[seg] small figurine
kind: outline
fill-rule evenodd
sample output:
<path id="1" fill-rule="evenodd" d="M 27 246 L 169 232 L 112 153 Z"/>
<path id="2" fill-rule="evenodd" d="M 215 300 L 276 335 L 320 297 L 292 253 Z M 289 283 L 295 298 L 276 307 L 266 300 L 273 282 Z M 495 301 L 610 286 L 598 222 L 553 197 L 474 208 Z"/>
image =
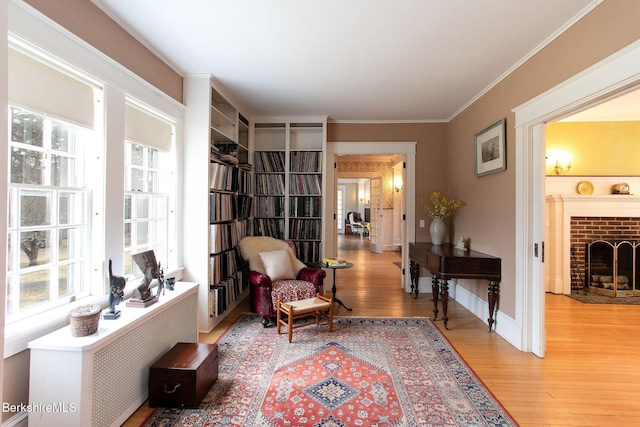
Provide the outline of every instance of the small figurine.
<path id="1" fill-rule="evenodd" d="M 166 289 L 170 291 L 174 291 L 175 287 L 175 277 L 170 277 L 166 279 Z"/>
<path id="2" fill-rule="evenodd" d="M 120 310 L 116 310 L 116 306 L 120 303 L 124 295 L 124 289 L 126 285 L 126 278 L 118 276 L 114 276 L 112 272 L 112 261 L 113 260 L 109 259 L 109 281 L 110 285 L 109 302 L 109 308 L 108 312 L 104 313 L 103 318 L 109 320 L 117 319 L 121 314 Z"/>
<path id="3" fill-rule="evenodd" d="M 132 255 L 132 258 L 144 274 L 142 281 L 133 292 L 131 300 L 128 305 L 143 307 L 157 302 L 161 292 L 164 294 L 164 274 L 160 264 L 156 260 L 153 250 L 149 250 L 138 254 Z M 151 290 L 152 286 L 157 286 L 157 293 L 154 295 Z"/>
<path id="4" fill-rule="evenodd" d="M 464 237 L 460 237 L 456 245 L 455 244 L 455 249 L 465 251 L 467 251 L 466 244 Z"/>

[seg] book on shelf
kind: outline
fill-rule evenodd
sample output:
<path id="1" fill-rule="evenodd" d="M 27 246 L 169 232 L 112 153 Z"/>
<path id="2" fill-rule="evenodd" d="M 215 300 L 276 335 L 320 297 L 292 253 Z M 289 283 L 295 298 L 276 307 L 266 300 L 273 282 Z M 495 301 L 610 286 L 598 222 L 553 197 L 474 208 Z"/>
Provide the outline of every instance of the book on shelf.
<path id="1" fill-rule="evenodd" d="M 347 261 L 344 259 L 329 257 L 324 257 L 322 260 L 325 265 L 330 267 L 345 266 L 347 265 Z"/>

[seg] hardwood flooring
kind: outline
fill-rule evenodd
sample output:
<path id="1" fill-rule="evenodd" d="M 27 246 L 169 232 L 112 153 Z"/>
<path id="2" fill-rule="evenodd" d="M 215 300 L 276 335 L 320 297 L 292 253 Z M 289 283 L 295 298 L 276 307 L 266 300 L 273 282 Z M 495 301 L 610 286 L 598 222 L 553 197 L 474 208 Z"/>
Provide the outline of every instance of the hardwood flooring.
<path id="1" fill-rule="evenodd" d="M 488 332 L 485 324 L 454 301 L 449 302 L 449 330 L 444 330 L 441 320 L 434 322 L 459 353 L 494 395 L 521 426 L 640 426 L 640 307 L 636 305 L 586 305 L 565 296 L 546 294 L 546 313 L 547 353 L 544 359 L 517 350 L 497 334 Z M 416 300 L 400 287 L 401 270 L 392 263 L 400 261 L 400 252 L 369 253 L 367 240 L 362 241 L 356 236 L 341 236 L 339 240 L 339 256 L 355 263 L 355 268 L 336 271 L 337 295 L 353 312 L 338 308 L 336 316 L 394 317 L 431 316 L 432 303 L 430 294 L 420 294 Z M 241 313 L 249 311 L 249 303 L 247 298 L 212 333 L 199 335 L 202 342 L 214 342 Z M 146 403 L 123 425 L 138 427 L 152 411 Z"/>

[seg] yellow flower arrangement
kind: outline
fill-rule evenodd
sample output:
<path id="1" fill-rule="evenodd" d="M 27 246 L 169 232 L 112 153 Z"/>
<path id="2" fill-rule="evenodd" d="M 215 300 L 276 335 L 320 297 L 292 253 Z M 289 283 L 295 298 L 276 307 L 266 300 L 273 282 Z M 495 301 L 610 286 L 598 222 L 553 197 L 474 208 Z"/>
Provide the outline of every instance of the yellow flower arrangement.
<path id="1" fill-rule="evenodd" d="M 446 195 L 444 195 L 437 191 L 435 191 L 421 199 L 421 204 L 426 213 L 432 218 L 438 218 L 443 219 L 453 215 L 457 212 L 459 208 L 466 206 L 466 203 L 462 201 L 451 199 Z"/>

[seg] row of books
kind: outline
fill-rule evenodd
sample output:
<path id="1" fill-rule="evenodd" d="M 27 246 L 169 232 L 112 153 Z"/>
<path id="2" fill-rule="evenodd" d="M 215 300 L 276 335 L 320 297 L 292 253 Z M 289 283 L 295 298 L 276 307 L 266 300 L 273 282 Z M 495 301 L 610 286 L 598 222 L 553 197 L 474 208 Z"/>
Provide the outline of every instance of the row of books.
<path id="1" fill-rule="evenodd" d="M 249 172 L 240 169 L 238 176 L 238 181 L 237 192 L 244 194 L 251 194 L 251 176 Z"/>
<path id="2" fill-rule="evenodd" d="M 236 300 L 241 295 L 244 290 L 244 281 L 242 277 L 242 272 L 238 270 L 237 277 L 231 276 L 221 281 L 217 284 L 210 286 L 209 307 L 209 312 L 211 317 L 216 317 L 224 313 L 232 302 Z"/>
<path id="3" fill-rule="evenodd" d="M 215 254 L 220 253 L 238 244 L 240 240 L 249 234 L 249 221 L 245 221 L 217 224 L 210 224 L 210 230 L 209 243 L 210 253 Z"/>
<path id="4" fill-rule="evenodd" d="M 270 236 L 279 239 L 284 239 L 284 219 L 279 219 L 257 218 L 254 221 L 254 235 L 261 236 Z"/>
<path id="5" fill-rule="evenodd" d="M 231 276 L 235 277 L 238 270 L 237 266 L 238 264 L 238 251 L 235 247 L 220 253 L 210 256 L 209 263 L 210 261 L 209 270 L 209 283 L 213 284 L 217 284 Z"/>
<path id="6" fill-rule="evenodd" d="M 221 191 L 236 191 L 238 187 L 238 169 L 232 166 L 217 162 L 210 162 L 210 189 Z"/>
<path id="7" fill-rule="evenodd" d="M 284 175 L 280 174 L 275 174 L 271 175 L 265 174 L 255 174 L 256 184 L 256 194 L 268 194 L 279 195 L 285 193 L 285 188 Z"/>
<path id="8" fill-rule="evenodd" d="M 294 241 L 298 255 L 298 259 L 305 263 L 313 263 L 317 262 L 320 258 L 321 252 L 320 254 L 321 244 L 319 241 Z"/>
<path id="9" fill-rule="evenodd" d="M 321 217 L 322 213 L 322 199 L 319 197 L 313 197 L 304 196 L 300 197 L 291 197 L 289 200 L 289 217 Z"/>
<path id="10" fill-rule="evenodd" d="M 306 219 L 292 218 L 289 223 L 289 237 L 292 239 L 321 240 L 321 228 L 322 224 L 320 219 Z"/>
<path id="11" fill-rule="evenodd" d="M 321 179 L 321 175 L 317 174 L 291 174 L 289 181 L 289 194 L 294 195 L 322 195 Z"/>
<path id="12" fill-rule="evenodd" d="M 322 171 L 322 151 L 292 151 L 290 154 L 290 170 L 293 172 L 318 172 Z"/>
<path id="13" fill-rule="evenodd" d="M 284 205 L 285 203 L 284 196 L 269 196 L 267 197 L 255 196 L 255 210 L 254 215 L 257 217 L 282 217 L 284 214 Z"/>
<path id="14" fill-rule="evenodd" d="M 219 193 L 210 193 L 210 222 L 217 222 L 230 221 L 236 219 L 238 215 L 237 202 L 237 195 L 233 194 Z"/>
<path id="15" fill-rule="evenodd" d="M 285 172 L 285 163 L 284 152 L 278 151 L 256 151 L 254 154 L 254 163 L 256 172 Z"/>
<path id="16" fill-rule="evenodd" d="M 252 197 L 247 195 L 238 195 L 238 219 L 246 219 L 250 217 L 252 204 Z"/>

